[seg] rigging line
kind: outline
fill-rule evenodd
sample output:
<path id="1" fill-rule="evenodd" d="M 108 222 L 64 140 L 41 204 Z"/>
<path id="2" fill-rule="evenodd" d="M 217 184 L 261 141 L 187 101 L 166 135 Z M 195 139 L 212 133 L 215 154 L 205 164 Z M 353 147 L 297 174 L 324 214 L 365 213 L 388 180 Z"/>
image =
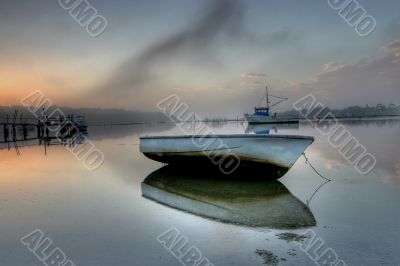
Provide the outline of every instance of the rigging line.
<path id="1" fill-rule="evenodd" d="M 278 98 L 284 100 L 288 100 L 289 98 L 282 97 L 273 95 L 270 95 L 268 96 Z"/>
<path id="2" fill-rule="evenodd" d="M 269 106 L 272 107 L 273 107 L 287 100 L 281 100 Z"/>

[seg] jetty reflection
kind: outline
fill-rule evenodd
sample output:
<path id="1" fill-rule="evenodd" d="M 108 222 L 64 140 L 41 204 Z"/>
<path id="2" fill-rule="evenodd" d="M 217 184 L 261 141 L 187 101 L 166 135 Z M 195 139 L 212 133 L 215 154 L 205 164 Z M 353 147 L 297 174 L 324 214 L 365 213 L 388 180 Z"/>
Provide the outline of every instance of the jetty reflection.
<path id="1" fill-rule="evenodd" d="M 142 183 L 142 193 L 143 197 L 172 208 L 191 213 L 195 215 L 228 223 L 253 227 L 263 227 L 279 229 L 292 229 L 316 226 L 316 221 L 308 206 L 292 195 L 290 191 L 279 181 L 266 181 L 263 176 L 256 172 L 248 171 L 239 171 L 227 176 L 218 171 L 201 171 L 169 166 L 165 166 L 150 174 Z M 286 173 L 270 171 L 270 175 L 282 176 Z"/>
<path id="2" fill-rule="evenodd" d="M 15 125 L 9 130 L 4 130 L 4 134 L 0 134 L 0 150 L 8 149 L 7 150 L 15 149 L 18 155 L 20 155 L 20 149 L 38 146 L 44 146 L 44 153 L 47 154 L 47 148 L 51 146 L 62 146 L 75 147 L 75 145 L 81 145 L 86 143 L 88 138 L 88 131 L 81 131 L 77 129 L 73 128 L 67 131 L 56 134 L 52 134 L 48 131 L 42 130 L 32 126 L 28 126 L 24 127 L 19 125 Z"/>

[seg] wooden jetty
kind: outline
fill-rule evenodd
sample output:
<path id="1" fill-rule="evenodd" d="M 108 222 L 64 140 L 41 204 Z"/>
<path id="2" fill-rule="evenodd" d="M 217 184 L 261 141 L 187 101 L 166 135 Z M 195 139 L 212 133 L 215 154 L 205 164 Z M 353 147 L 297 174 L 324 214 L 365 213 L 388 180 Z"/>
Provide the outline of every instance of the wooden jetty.
<path id="1" fill-rule="evenodd" d="M 45 117 L 37 119 L 18 117 L 18 113 L 16 110 L 12 119 L 7 115 L 2 123 L 0 120 L 0 143 L 9 143 L 21 141 L 26 141 L 39 139 L 40 140 L 63 139 L 72 137 L 76 132 L 86 132 L 87 126 L 80 115 L 79 123 L 76 123 L 73 115 L 69 115 L 65 118 L 53 118 Z"/>

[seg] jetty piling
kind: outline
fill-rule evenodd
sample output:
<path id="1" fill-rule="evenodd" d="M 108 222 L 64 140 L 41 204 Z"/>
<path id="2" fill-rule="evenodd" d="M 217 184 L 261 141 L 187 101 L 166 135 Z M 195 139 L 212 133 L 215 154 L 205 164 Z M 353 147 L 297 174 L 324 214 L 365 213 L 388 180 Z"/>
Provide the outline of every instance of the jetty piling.
<path id="1" fill-rule="evenodd" d="M 0 139 L 0 143 L 7 143 L 37 139 L 45 141 L 45 142 L 52 139 L 68 138 L 77 132 L 84 132 L 87 130 L 85 126 L 76 127 L 73 115 L 69 115 L 65 118 L 50 118 L 46 116 L 35 120 L 31 118 L 24 118 L 21 114 L 18 118 L 17 111 L 14 114 L 14 116 L 11 120 L 7 114 L 4 121 L 0 121 L 0 133 L 2 129 L 3 136 Z M 34 133 L 28 134 L 33 128 Z"/>

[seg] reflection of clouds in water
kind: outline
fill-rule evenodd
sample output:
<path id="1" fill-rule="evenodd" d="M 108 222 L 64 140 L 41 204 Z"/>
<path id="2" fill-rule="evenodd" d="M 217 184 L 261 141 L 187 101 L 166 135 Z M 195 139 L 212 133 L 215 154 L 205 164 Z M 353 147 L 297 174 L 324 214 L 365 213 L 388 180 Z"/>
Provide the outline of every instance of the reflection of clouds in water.
<path id="1" fill-rule="evenodd" d="M 88 128 L 91 140 L 103 140 L 123 138 L 148 134 L 159 134 L 166 131 L 174 128 L 175 124 L 169 122 L 167 123 L 159 123 L 128 125 L 101 126 L 92 126 Z"/>
<path id="2" fill-rule="evenodd" d="M 390 182 L 388 183 L 393 183 L 400 184 L 400 161 L 394 165 L 393 174 L 389 175 L 384 177 L 384 180 Z"/>
<path id="3" fill-rule="evenodd" d="M 318 149 L 312 146 L 306 151 L 307 154 L 312 156 L 315 157 L 320 157 L 321 155 L 321 151 Z"/>
<path id="4" fill-rule="evenodd" d="M 327 150 L 319 149 L 315 147 L 312 147 L 306 151 L 306 154 L 313 158 L 320 160 L 322 159 L 323 161 L 321 165 L 321 166 L 327 170 L 338 170 L 338 168 L 343 168 L 347 166 L 347 163 L 344 158 L 340 157 L 340 153 L 339 155 L 336 150 L 332 149 Z"/>
<path id="5" fill-rule="evenodd" d="M 369 120 L 340 121 L 352 134 L 360 143 L 366 147 L 367 151 L 371 153 L 378 160 L 374 171 L 369 176 L 378 180 L 383 180 L 387 182 L 400 184 L 400 163 L 398 160 L 398 152 L 400 148 L 398 138 L 400 131 L 400 119 L 373 119 Z M 305 153 L 310 157 L 311 161 L 315 161 L 320 160 L 319 167 L 329 170 L 341 170 L 346 171 L 346 174 L 352 175 L 351 179 L 364 178 L 364 175 L 354 175 L 356 172 L 353 166 L 347 162 L 343 156 L 334 148 L 329 143 L 327 137 L 315 132 L 316 140 Z"/>
<path id="6" fill-rule="evenodd" d="M 338 168 L 342 168 L 345 167 L 344 163 L 338 160 L 332 159 L 330 160 L 326 160 L 325 165 L 324 165 L 327 170 L 333 170 Z"/>

